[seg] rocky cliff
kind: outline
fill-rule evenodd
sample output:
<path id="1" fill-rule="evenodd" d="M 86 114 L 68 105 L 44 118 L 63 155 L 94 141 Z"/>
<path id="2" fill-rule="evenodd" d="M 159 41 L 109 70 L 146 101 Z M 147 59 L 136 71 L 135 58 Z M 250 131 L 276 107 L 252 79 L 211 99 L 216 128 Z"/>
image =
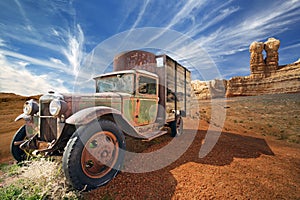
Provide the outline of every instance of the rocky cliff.
<path id="1" fill-rule="evenodd" d="M 254 42 L 249 46 L 250 56 L 250 70 L 251 74 L 249 76 L 241 77 L 234 77 L 228 80 L 217 81 L 219 83 L 217 84 L 212 84 L 216 81 L 203 82 L 199 81 L 193 81 L 192 86 L 195 98 L 198 99 L 206 99 L 218 97 L 251 96 L 265 94 L 288 93 L 293 93 L 300 92 L 300 59 L 296 62 L 291 64 L 279 66 L 278 63 L 279 57 L 278 50 L 280 46 L 280 41 L 274 38 L 270 38 L 265 42 Z M 263 50 L 266 54 L 266 57 L 263 56 Z"/>
<path id="2" fill-rule="evenodd" d="M 295 63 L 284 66 L 280 66 L 279 69 L 270 76 L 263 78 L 256 78 L 251 76 L 241 77 L 233 77 L 227 82 L 227 86 L 226 97 L 239 96 L 251 96 L 265 94 L 289 93 L 300 92 L 300 63 Z"/>
<path id="3" fill-rule="evenodd" d="M 196 80 L 191 82 L 192 86 L 192 98 L 204 100 L 214 98 L 220 98 L 224 97 L 226 92 L 227 80 L 219 80 L 215 79 L 217 80 L 206 81 L 202 81 Z"/>

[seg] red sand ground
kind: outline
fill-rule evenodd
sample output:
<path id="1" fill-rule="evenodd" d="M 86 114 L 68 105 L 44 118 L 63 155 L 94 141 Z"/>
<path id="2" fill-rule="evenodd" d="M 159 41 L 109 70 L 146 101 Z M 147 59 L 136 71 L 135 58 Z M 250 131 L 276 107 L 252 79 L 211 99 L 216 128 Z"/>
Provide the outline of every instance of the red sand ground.
<path id="1" fill-rule="evenodd" d="M 300 100 L 299 96 L 288 98 L 284 96 L 275 100 L 273 98 L 261 99 L 245 98 L 240 100 L 236 99 L 228 101 L 227 115 L 223 131 L 217 143 L 211 152 L 205 158 L 199 158 L 199 152 L 208 127 L 210 108 L 202 103 L 199 110 L 201 121 L 199 126 L 199 119 L 189 119 L 184 121 L 185 125 L 184 137 L 197 131 L 195 139 L 186 152 L 177 160 L 165 168 L 153 172 L 136 174 L 122 172 L 107 185 L 85 194 L 85 199 L 300 199 L 300 157 L 299 132 Z M 0 94 L 0 162 L 12 160 L 9 154 L 9 145 L 15 131 L 21 126 L 23 122 L 14 122 L 15 117 L 22 112 L 22 106 L 26 98 L 9 94 Z M 152 142 L 138 147 L 139 151 L 148 152 L 161 148 L 170 142 L 171 138 L 166 135 Z"/>

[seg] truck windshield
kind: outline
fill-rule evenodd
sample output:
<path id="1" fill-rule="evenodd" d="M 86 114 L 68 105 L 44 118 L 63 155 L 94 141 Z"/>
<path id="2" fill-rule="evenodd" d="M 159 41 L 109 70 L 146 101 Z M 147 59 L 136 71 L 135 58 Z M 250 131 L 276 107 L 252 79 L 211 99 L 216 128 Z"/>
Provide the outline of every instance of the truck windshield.
<path id="1" fill-rule="evenodd" d="M 102 77 L 96 80 L 97 92 L 121 92 L 133 94 L 134 78 L 134 74 L 116 74 L 118 75 L 114 75 Z"/>

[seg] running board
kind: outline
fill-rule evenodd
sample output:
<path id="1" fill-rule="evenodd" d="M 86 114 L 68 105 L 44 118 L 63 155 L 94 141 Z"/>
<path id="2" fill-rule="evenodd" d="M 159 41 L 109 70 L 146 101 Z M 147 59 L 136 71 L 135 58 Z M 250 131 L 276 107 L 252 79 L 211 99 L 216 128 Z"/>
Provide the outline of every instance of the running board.
<path id="1" fill-rule="evenodd" d="M 143 135 L 144 139 L 141 141 L 150 141 L 154 139 L 167 133 L 169 132 L 164 130 L 163 130 L 159 130 L 157 131 L 146 133 L 147 134 Z"/>

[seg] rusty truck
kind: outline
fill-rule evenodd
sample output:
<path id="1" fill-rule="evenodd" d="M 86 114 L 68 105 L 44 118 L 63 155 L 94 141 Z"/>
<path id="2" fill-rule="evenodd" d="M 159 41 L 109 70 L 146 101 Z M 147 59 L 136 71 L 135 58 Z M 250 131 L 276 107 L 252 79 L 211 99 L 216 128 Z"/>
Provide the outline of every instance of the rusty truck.
<path id="1" fill-rule="evenodd" d="M 32 99 L 24 103 L 23 112 L 16 120 L 24 119 L 25 123 L 16 133 L 11 142 L 11 153 L 18 162 L 25 160 L 31 155 L 41 154 L 45 156 L 58 155 L 62 156 L 62 162 L 63 170 L 67 180 L 77 190 L 92 190 L 109 182 L 120 170 L 124 159 L 126 147 L 125 135 L 145 141 L 149 141 L 155 138 L 168 133 L 173 137 L 183 134 L 183 118 L 190 115 L 191 72 L 166 54 L 158 55 L 140 50 L 135 50 L 122 53 L 114 57 L 113 72 L 102 74 L 95 77 L 96 92 L 91 94 L 62 94 L 52 91 L 40 97 L 38 102 Z"/>

